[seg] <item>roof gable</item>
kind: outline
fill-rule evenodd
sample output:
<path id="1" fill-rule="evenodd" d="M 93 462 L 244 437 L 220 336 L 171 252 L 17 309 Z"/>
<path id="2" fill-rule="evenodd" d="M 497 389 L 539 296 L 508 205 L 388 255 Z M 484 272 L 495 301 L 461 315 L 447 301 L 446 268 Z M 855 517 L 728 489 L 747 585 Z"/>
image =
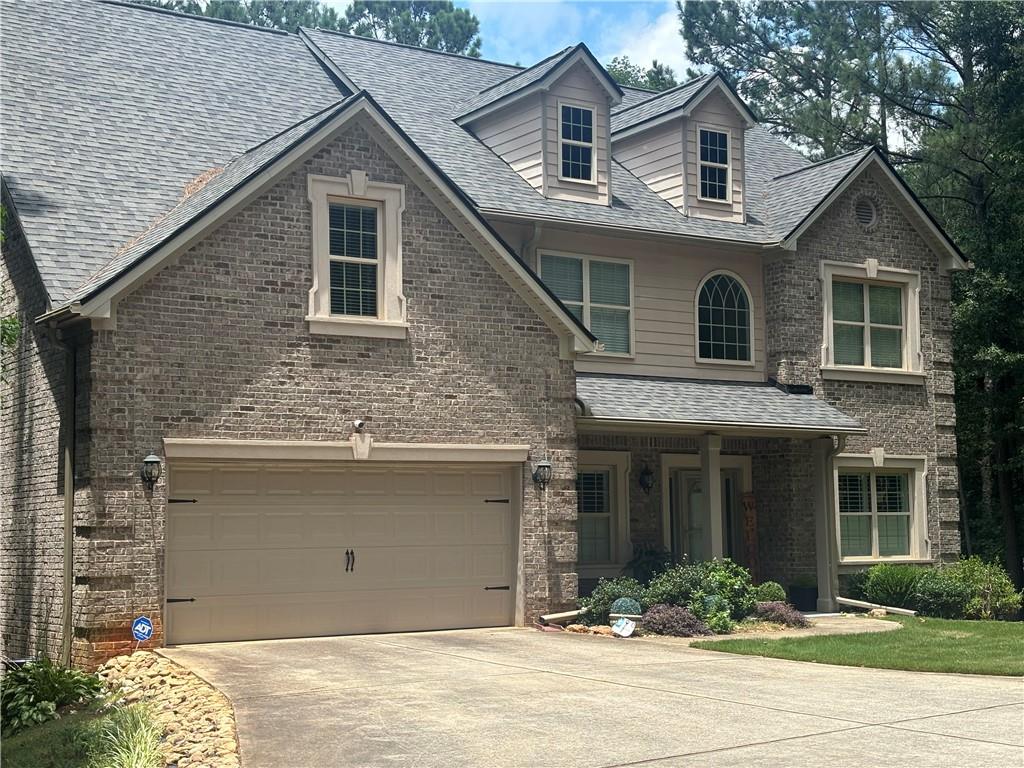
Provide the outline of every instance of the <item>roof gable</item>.
<path id="1" fill-rule="evenodd" d="M 493 230 L 469 202 L 364 90 L 349 98 L 315 114 L 246 151 L 129 244 L 77 291 L 65 306 L 40 319 L 49 319 L 75 314 L 98 319 L 101 324 L 113 322 L 117 300 L 158 271 L 166 261 L 202 237 L 210 228 L 266 190 L 279 176 L 324 145 L 349 121 L 362 118 L 373 124 L 384 148 L 408 171 L 415 169 L 414 181 L 424 184 L 425 191 L 436 190 L 453 213 L 452 221 L 520 295 L 561 337 L 574 339 L 579 350 L 593 351 L 597 340 Z"/>
<path id="2" fill-rule="evenodd" d="M 711 94 L 720 92 L 741 117 L 748 129 L 757 123 L 755 115 L 736 93 L 730 84 L 720 72 L 702 76 L 656 95 L 649 99 L 612 113 L 612 129 L 613 139 L 622 138 L 675 119 L 688 116 Z"/>
<path id="3" fill-rule="evenodd" d="M 596 59 L 584 43 L 564 49 L 536 64 L 482 90 L 459 107 L 455 119 L 461 125 L 491 113 L 534 93 L 547 89 L 575 66 L 582 66 L 589 70 L 612 104 L 618 104 L 623 98 L 623 91 Z"/>

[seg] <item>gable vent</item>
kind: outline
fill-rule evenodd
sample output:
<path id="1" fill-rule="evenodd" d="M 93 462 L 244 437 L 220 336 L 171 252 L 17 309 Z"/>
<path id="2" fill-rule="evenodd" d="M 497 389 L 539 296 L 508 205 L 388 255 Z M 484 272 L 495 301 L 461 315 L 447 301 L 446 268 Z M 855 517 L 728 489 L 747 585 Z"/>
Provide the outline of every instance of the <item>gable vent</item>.
<path id="1" fill-rule="evenodd" d="M 863 227 L 867 228 L 872 226 L 876 223 L 877 217 L 877 212 L 875 204 L 869 199 L 865 197 L 856 201 L 854 209 L 855 217 L 858 223 Z"/>

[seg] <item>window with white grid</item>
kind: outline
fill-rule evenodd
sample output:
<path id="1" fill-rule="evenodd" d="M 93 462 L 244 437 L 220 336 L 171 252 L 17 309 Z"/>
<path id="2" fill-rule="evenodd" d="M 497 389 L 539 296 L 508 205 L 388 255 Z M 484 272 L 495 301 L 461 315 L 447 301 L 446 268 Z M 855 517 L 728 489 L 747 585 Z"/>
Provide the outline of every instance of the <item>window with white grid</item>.
<path id="1" fill-rule="evenodd" d="M 600 259 L 561 253 L 542 253 L 539 258 L 541 279 L 566 306 L 603 344 L 605 354 L 626 356 L 632 354 L 633 318 L 632 295 L 632 262 Z"/>
<path id="2" fill-rule="evenodd" d="M 914 476 L 912 471 L 864 470 L 840 468 L 837 477 L 840 552 L 841 558 L 874 558 L 909 557 L 913 554 L 912 539 L 912 488 Z"/>
<path id="3" fill-rule="evenodd" d="M 613 558 L 615 535 L 614 527 L 615 523 L 612 507 L 612 473 L 610 469 L 599 469 L 589 468 L 580 471 L 577 476 L 578 522 L 578 561 L 582 564 L 603 564 L 611 562 Z"/>
<path id="4" fill-rule="evenodd" d="M 729 187 L 730 179 L 730 144 L 729 133 L 700 127 L 698 131 L 699 153 L 699 199 L 728 203 L 730 199 Z"/>

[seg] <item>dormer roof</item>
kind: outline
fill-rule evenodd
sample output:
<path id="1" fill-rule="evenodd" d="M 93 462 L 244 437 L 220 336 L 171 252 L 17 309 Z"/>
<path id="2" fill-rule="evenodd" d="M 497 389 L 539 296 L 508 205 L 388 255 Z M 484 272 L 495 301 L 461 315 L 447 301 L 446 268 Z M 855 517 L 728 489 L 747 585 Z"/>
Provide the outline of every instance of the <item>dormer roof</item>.
<path id="1" fill-rule="evenodd" d="M 462 125 L 502 108 L 531 94 L 546 89 L 575 65 L 581 64 L 591 71 L 597 81 L 603 88 L 611 104 L 620 104 L 624 95 L 623 91 L 596 59 L 584 43 L 580 43 L 574 46 L 568 47 L 535 64 L 483 89 L 460 105 L 456 112 L 455 121 Z"/>
<path id="2" fill-rule="evenodd" d="M 656 126 L 667 121 L 687 116 L 709 95 L 719 90 L 734 107 L 748 128 L 757 123 L 755 115 L 737 94 L 726 78 L 719 71 L 693 79 L 632 106 L 620 108 L 612 113 L 611 125 L 613 138 L 621 138 Z"/>

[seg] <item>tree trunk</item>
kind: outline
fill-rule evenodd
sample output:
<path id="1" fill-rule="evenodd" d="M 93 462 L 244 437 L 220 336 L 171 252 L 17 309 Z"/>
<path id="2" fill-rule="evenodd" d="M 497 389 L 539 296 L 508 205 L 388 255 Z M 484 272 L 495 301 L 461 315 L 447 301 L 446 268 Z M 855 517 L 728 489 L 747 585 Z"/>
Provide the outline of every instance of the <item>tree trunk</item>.
<path id="1" fill-rule="evenodd" d="M 1013 492 L 1012 469 L 1008 464 L 1012 448 L 1009 444 L 1009 437 L 999 435 L 995 440 L 994 458 L 996 466 L 997 487 L 1005 540 L 1005 561 L 1010 577 L 1018 590 L 1024 586 L 1024 566 L 1021 561 Z"/>

